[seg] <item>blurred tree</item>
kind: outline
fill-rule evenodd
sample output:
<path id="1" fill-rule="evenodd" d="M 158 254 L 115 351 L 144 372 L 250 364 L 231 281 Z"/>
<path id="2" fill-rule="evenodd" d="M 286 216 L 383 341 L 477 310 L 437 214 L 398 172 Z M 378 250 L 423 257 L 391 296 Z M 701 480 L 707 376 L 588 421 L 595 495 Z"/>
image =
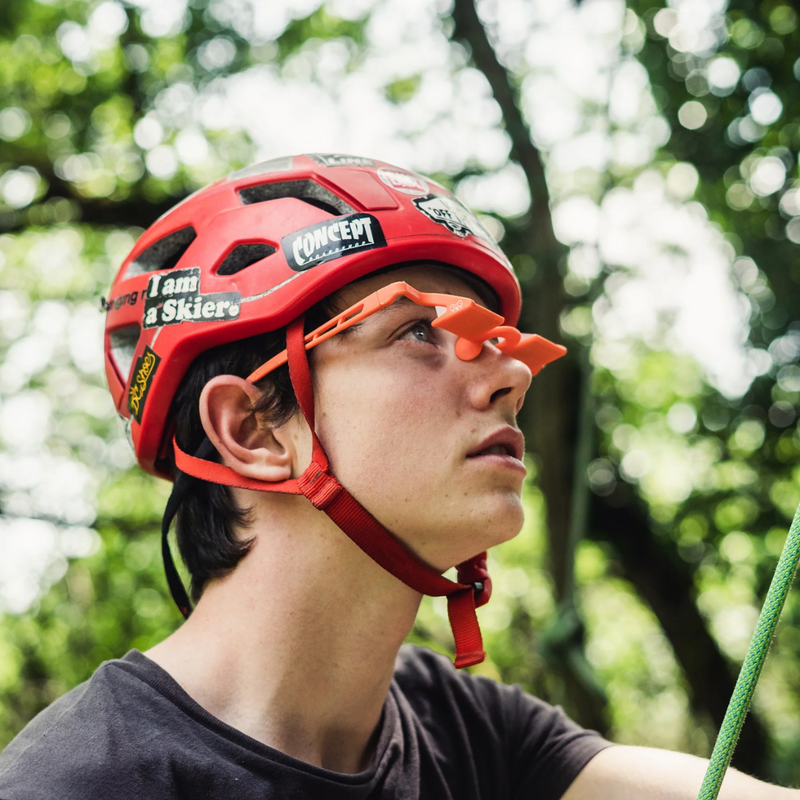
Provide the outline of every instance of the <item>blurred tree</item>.
<path id="1" fill-rule="evenodd" d="M 528 494 L 529 522 L 519 539 L 498 551 L 495 598 L 483 613 L 491 659 L 484 670 L 565 705 L 578 720 L 621 739 L 706 752 L 733 686 L 735 668 L 800 492 L 800 447 L 795 408 L 800 395 L 800 331 L 793 315 L 800 277 L 790 258 L 800 235 L 800 183 L 797 179 L 797 12 L 784 2 L 732 3 L 728 11 L 678 1 L 666 9 L 648 0 L 632 0 L 597 62 L 607 89 L 580 109 L 586 132 L 602 130 L 607 142 L 630 142 L 638 124 L 657 128 L 661 113 L 673 131 L 653 159 L 607 158 L 566 178 L 541 134 L 531 98 L 536 60 L 504 44 L 496 4 L 459 0 L 431 24 L 451 41 L 448 68 L 455 84 L 479 70 L 498 109 L 511 166 L 533 201 L 524 215 L 483 208 L 516 267 L 525 293 L 524 327 L 555 339 L 570 338 L 570 360 L 536 379 L 522 422 L 536 458 Z M 336 4 L 275 4 L 266 28 L 257 5 L 203 2 L 151 5 L 22 0 L 0 6 L 0 395 L 0 522 L 7 533 L 47 543 L 52 556 L 25 585 L 40 583 L 42 597 L 0 596 L 7 610 L 0 636 L 0 743 L 7 741 L 40 708 L 131 646 L 145 649 L 172 630 L 180 618 L 167 601 L 158 552 L 157 525 L 165 488 L 138 473 L 112 422 L 114 415 L 99 373 L 97 350 L 84 343 L 100 340 L 99 296 L 140 230 L 191 191 L 254 159 L 257 148 L 239 121 L 198 126 L 198 108 L 211 120 L 219 113 L 213 93 L 230 91 L 226 79 L 258 70 L 288 81 L 301 74 L 321 85 L 361 68 L 382 4 L 352 20 L 335 13 Z M 624 367 L 609 366 L 589 340 L 629 268 L 597 239 L 568 246 L 557 238 L 554 214 L 576 196 L 603 210 L 644 178 L 681 187 L 679 204 L 696 196 L 731 250 L 736 289 L 751 303 L 750 363 L 759 376 L 742 398 L 714 389 L 693 360 L 641 344 L 629 346 Z M 800 614 L 792 603 L 755 710 L 770 728 L 749 720 L 736 763 L 750 772 L 796 781 L 800 741 L 795 674 L 800 641 L 791 624 Z M 655 109 L 645 122 L 635 115 L 626 123 L 612 107 L 618 79 L 639 59 L 650 77 L 639 102 Z M 403 110 L 430 89 L 425 73 L 413 65 L 386 77 L 383 97 Z M 441 608 L 426 602 L 413 637 L 440 647 L 448 641 Z M 464 169 L 435 176 L 464 193 L 486 170 L 471 160 Z M 333 43 L 339 73 L 308 58 Z M 651 723 L 656 714 L 686 728 L 670 738 Z M 685 482 L 670 494 L 662 485 L 680 478 Z"/>
<path id="2" fill-rule="evenodd" d="M 732 2 L 725 8 L 692 9 L 688 3 L 668 7 L 645 1 L 628 3 L 646 34 L 639 57 L 647 69 L 657 101 L 673 132 L 659 159 L 664 166 L 690 163 L 699 179 L 695 195 L 735 251 L 732 278 L 750 298 L 750 340 L 759 375 L 742 398 L 732 399 L 706 388 L 689 413 L 697 416 L 695 440 L 714 447 L 715 478 L 651 526 L 650 544 L 636 536 L 624 545 L 625 526 L 608 525 L 622 552 L 637 547 L 662 551 L 661 570 L 646 570 L 636 584 L 651 603 L 669 636 L 691 683 L 697 707 L 706 709 L 718 725 L 727 702 L 730 669 L 725 669 L 713 639 L 697 630 L 701 619 L 686 606 L 692 595 L 706 620 L 714 617 L 713 587 L 725 587 L 753 606 L 764 596 L 784 532 L 800 497 L 797 474 L 800 446 L 796 425 L 798 392 L 794 365 L 800 352 L 797 315 L 800 275 L 793 265 L 800 236 L 797 196 L 798 114 L 800 109 L 798 9 L 784 2 Z M 800 738 L 793 725 L 791 730 L 774 731 L 771 746 L 772 769 L 784 780 L 793 780 Z M 743 735 L 739 758 L 745 769 L 766 771 L 763 735 L 750 719 Z M 777 657 L 797 658 L 797 636 L 788 628 L 797 622 L 797 604 L 788 609 Z M 776 728 L 779 720 L 766 703 L 759 708 Z M 796 709 L 797 695 L 783 696 L 784 705 Z M 653 557 L 636 559 L 639 564 L 658 563 Z"/>

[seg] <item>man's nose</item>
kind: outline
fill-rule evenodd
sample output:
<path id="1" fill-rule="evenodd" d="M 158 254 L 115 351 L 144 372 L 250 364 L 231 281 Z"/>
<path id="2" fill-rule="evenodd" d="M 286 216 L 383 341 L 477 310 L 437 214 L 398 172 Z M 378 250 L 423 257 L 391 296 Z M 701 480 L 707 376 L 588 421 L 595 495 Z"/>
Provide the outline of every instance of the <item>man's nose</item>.
<path id="1" fill-rule="evenodd" d="M 469 389 L 470 400 L 475 407 L 484 410 L 501 405 L 509 408 L 516 414 L 522 406 L 525 394 L 532 380 L 532 373 L 529 367 L 521 361 L 503 353 L 490 343 L 486 342 L 477 358 L 464 364 L 465 368 L 474 370 Z"/>

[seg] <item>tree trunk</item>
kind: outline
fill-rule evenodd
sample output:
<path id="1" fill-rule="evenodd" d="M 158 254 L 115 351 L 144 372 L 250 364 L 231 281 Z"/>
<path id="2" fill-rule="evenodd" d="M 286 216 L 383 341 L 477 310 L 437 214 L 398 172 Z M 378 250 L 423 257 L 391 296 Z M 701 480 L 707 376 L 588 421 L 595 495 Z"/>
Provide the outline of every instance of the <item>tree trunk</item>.
<path id="1" fill-rule="evenodd" d="M 736 682 L 730 665 L 717 646 L 697 608 L 692 568 L 680 559 L 671 543 L 660 540 L 649 527 L 647 514 L 633 503 L 613 505 L 627 501 L 619 487 L 609 498 L 593 497 L 591 512 L 593 536 L 611 543 L 619 555 L 626 576 L 655 613 L 690 686 L 691 698 L 696 712 L 709 715 L 718 731 Z M 767 736 L 759 720 L 750 713 L 744 727 L 733 760 L 734 766 L 749 774 L 763 777 L 767 753 Z"/>
<path id="2" fill-rule="evenodd" d="M 580 390 L 581 374 L 574 362 L 570 365 L 562 362 L 557 369 L 543 371 L 532 384 L 520 423 L 527 440 L 540 460 L 539 482 L 546 500 L 547 527 L 551 568 L 561 615 L 555 626 L 543 636 L 543 652 L 553 672 L 563 683 L 560 700 L 577 721 L 589 727 L 603 731 L 607 729 L 604 694 L 594 680 L 583 651 L 584 628 L 571 588 L 574 535 L 571 531 L 571 513 L 573 506 L 573 456 Z M 505 67 L 500 63 L 477 13 L 473 0 L 456 0 L 453 12 L 454 29 L 453 38 L 468 45 L 475 65 L 486 77 L 501 109 L 506 130 L 512 140 L 511 155 L 524 170 L 532 200 L 530 217 L 524 231 L 508 231 L 506 250 L 531 256 L 537 264 L 536 272 L 523 281 L 523 314 L 520 325 L 523 330 L 534 332 L 556 341 L 560 338 L 559 318 L 566 301 L 559 266 L 569 252 L 554 236 L 545 173 L 539 152 L 532 142 L 529 128 L 520 111 L 516 90 Z"/>

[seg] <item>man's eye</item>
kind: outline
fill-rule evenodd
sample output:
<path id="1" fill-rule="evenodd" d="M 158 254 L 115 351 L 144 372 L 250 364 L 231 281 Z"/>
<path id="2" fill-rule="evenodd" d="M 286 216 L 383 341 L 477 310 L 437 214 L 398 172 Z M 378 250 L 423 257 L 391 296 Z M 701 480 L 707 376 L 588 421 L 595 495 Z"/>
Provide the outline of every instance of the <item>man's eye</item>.
<path id="1" fill-rule="evenodd" d="M 432 342 L 432 332 L 428 323 L 422 322 L 416 322 L 413 326 L 406 330 L 400 338 L 403 339 L 412 339 L 412 340 L 424 343 L 428 343 Z"/>

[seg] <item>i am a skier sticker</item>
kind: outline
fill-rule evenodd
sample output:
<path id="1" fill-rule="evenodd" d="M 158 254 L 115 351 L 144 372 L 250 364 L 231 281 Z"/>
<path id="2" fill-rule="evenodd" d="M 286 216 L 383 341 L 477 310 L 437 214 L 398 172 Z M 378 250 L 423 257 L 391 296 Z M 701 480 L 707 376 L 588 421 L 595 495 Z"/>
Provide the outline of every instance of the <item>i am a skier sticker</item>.
<path id="1" fill-rule="evenodd" d="M 187 322 L 205 322 L 217 320 L 230 320 L 238 318 L 240 311 L 241 293 L 233 292 L 200 294 L 200 267 L 186 268 L 163 274 L 155 274 L 150 278 L 146 292 L 143 325 L 144 329 Z"/>

